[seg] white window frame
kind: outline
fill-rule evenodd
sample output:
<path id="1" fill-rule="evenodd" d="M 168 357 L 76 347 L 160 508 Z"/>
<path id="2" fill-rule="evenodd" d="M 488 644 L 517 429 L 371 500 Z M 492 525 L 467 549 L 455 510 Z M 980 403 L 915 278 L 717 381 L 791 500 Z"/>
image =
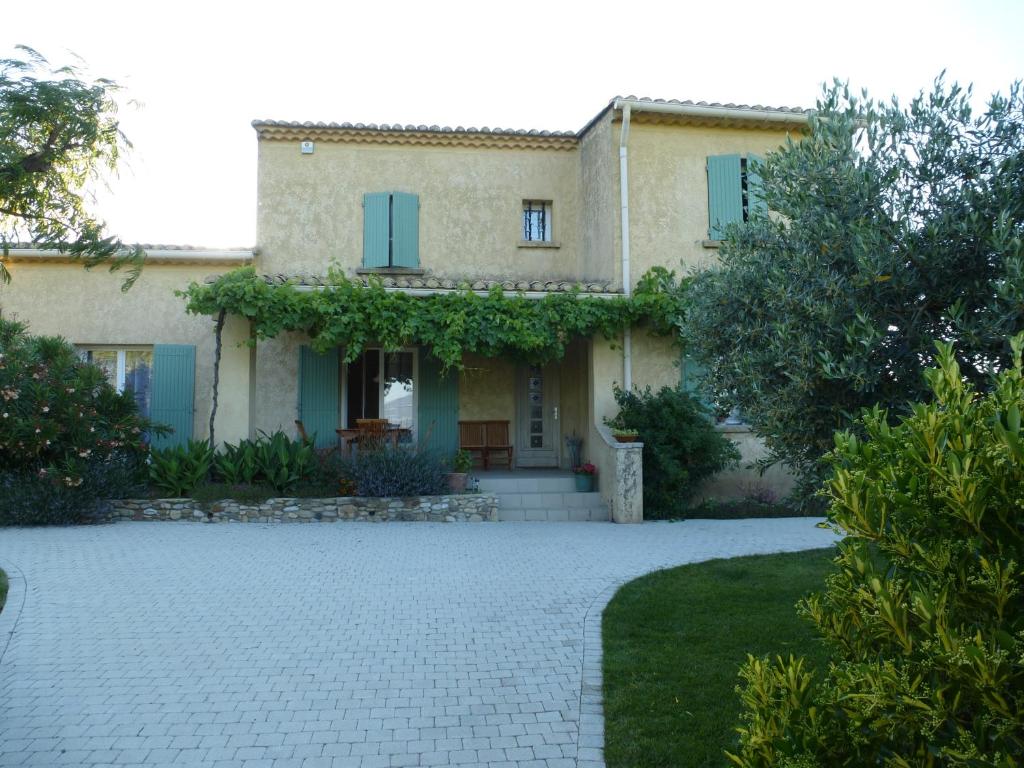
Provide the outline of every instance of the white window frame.
<path id="1" fill-rule="evenodd" d="M 123 346 L 101 345 L 75 345 L 81 361 L 87 362 L 89 353 L 96 352 L 117 352 L 115 377 L 116 377 L 115 387 L 118 393 L 123 393 L 126 385 L 126 360 L 128 352 L 148 352 L 152 355 L 154 350 L 152 346 Z"/>

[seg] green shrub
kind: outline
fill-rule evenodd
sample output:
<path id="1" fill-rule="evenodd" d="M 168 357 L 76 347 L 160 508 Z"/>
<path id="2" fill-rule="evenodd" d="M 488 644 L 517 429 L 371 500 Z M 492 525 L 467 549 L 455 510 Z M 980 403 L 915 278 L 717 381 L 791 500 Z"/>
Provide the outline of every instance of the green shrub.
<path id="1" fill-rule="evenodd" d="M 131 392 L 118 393 L 98 367 L 81 361 L 75 349 L 61 338 L 30 336 L 23 324 L 0 318 L 0 489 L 0 525 L 75 523 L 95 513 L 105 498 L 130 493 L 142 475 L 140 467 L 147 450 L 142 440 L 144 432 L 163 432 L 140 416 Z"/>
<path id="2" fill-rule="evenodd" d="M 447 476 L 449 471 L 446 460 L 427 450 L 418 450 L 382 448 L 378 450 L 358 452 L 350 462 L 351 478 L 355 486 L 356 495 L 368 497 L 400 497 L 443 494 L 449 492 Z"/>
<path id="3" fill-rule="evenodd" d="M 891 427 L 885 412 L 875 408 L 859 420 L 863 440 L 849 432 L 837 433 L 825 490 L 834 527 L 846 536 L 835 561 L 840 570 L 826 580 L 824 592 L 801 602 L 801 610 L 824 636 L 832 657 L 828 669 L 811 670 L 803 659 L 749 659 L 742 671 L 745 713 L 735 764 L 744 768 L 771 766 L 1018 766 L 1024 762 L 1024 432 L 1020 429 L 1024 397 L 1020 336 L 1013 338 L 1014 366 L 995 377 L 989 394 L 980 397 L 963 378 L 950 345 L 938 344 L 938 367 L 925 372 L 933 401 L 910 406 L 910 414 Z"/>
<path id="4" fill-rule="evenodd" d="M 272 486 L 279 495 L 285 494 L 294 489 L 301 481 L 310 477 L 316 469 L 316 456 L 312 443 L 301 439 L 293 440 L 279 430 L 271 435 L 262 434 L 255 444 L 255 460 L 260 480 Z"/>
<path id="5" fill-rule="evenodd" d="M 213 458 L 213 464 L 214 474 L 224 482 L 230 485 L 250 485 L 254 483 L 258 472 L 256 456 L 256 442 L 249 440 L 241 440 L 236 446 L 226 442 L 220 452 L 215 454 Z"/>
<path id="6" fill-rule="evenodd" d="M 640 392 L 628 392 L 616 387 L 613 393 L 621 412 L 609 423 L 620 431 L 635 430 L 643 443 L 644 505 L 645 517 L 655 518 L 672 516 L 681 512 L 702 481 L 739 460 L 739 452 L 729 439 L 715 429 L 706 409 L 693 397 L 680 389 L 665 387 L 655 394 L 648 388 Z"/>
<path id="7" fill-rule="evenodd" d="M 213 459 L 213 450 L 208 441 L 189 440 L 186 446 L 172 446 L 151 452 L 150 481 L 158 490 L 172 497 L 185 497 L 208 477 Z"/>
<path id="8" fill-rule="evenodd" d="M 39 473 L 22 470 L 0 472 L 0 525 L 34 525 L 67 524 L 90 521 L 101 515 L 109 499 L 135 496 L 144 492 L 145 471 L 140 457 L 127 454 L 115 454 L 102 459 L 94 459 L 80 466 L 76 483 L 54 482 Z"/>

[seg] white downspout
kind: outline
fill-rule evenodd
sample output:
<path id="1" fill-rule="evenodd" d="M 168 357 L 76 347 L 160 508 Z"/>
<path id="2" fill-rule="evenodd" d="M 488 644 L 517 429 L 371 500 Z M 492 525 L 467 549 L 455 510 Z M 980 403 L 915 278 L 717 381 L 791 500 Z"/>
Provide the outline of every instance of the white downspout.
<path id="1" fill-rule="evenodd" d="M 620 166 L 621 237 L 621 256 L 623 289 L 625 296 L 629 297 L 631 293 L 630 258 L 629 213 L 628 156 L 628 140 L 631 112 L 631 107 L 627 102 L 622 109 L 622 123 L 619 152 Z M 627 325 L 624 331 L 623 342 L 623 386 L 627 392 L 632 390 L 632 348 L 631 327 Z"/>

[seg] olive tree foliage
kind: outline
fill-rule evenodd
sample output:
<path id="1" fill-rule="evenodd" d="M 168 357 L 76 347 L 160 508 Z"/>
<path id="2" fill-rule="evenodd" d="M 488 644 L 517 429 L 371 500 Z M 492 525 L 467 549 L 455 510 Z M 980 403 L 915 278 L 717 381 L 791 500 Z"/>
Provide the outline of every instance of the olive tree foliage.
<path id="1" fill-rule="evenodd" d="M 921 368 L 934 360 L 933 339 L 952 341 L 965 377 L 984 388 L 992 362 L 1006 355 L 1006 339 L 1024 326 L 1024 251 L 1024 116 L 1019 82 L 1004 96 L 994 95 L 981 115 L 972 114 L 969 89 L 946 85 L 940 76 L 930 93 L 922 93 L 908 105 L 876 102 L 838 82 L 825 89 L 805 135 L 794 137 L 753 169 L 761 176 L 769 214 L 752 213 L 750 222 L 730 228 L 718 264 L 697 274 L 688 290 L 688 307 L 681 329 L 690 355 L 707 370 L 706 386 L 723 407 L 737 406 L 771 451 L 768 462 L 783 461 L 801 476 L 805 500 L 823 477 L 822 457 L 833 446 L 833 432 L 848 427 L 864 408 L 879 404 L 897 416 L 926 392 Z"/>
<path id="2" fill-rule="evenodd" d="M 78 69 L 68 66 L 53 68 L 42 55 L 29 48 L 18 46 L 23 58 L 0 59 L 0 251 L 5 257 L 16 244 L 27 243 L 36 248 L 53 249 L 82 260 L 87 268 L 107 262 L 112 270 L 128 267 L 124 288 L 130 287 L 141 271 L 143 254 L 139 246 L 127 247 L 117 238 L 106 233 L 104 224 L 89 211 L 88 185 L 99 180 L 103 172 L 113 172 L 122 153 L 131 146 L 119 127 L 114 95 L 119 89 L 116 83 L 102 78 L 84 82 Z M 0 280 L 7 283 L 11 276 L 0 258 Z"/>

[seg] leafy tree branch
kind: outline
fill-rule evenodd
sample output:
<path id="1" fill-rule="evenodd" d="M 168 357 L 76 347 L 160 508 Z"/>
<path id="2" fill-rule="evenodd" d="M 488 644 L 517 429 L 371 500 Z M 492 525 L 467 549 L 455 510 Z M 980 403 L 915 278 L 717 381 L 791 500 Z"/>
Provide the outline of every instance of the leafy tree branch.
<path id="1" fill-rule="evenodd" d="M 106 262 L 112 271 L 125 268 L 128 275 L 122 287 L 128 289 L 141 273 L 144 254 L 140 246 L 128 246 L 105 232 L 105 225 L 88 210 L 87 184 L 99 180 L 103 171 L 114 171 L 123 152 L 132 146 L 120 129 L 114 96 L 120 87 L 108 79 L 83 80 L 79 69 L 69 66 L 55 68 L 40 54 L 28 47 L 18 46 L 24 57 L 0 59 L 0 255 L 7 257 L 13 247 L 27 244 L 34 248 L 51 249 L 81 260 L 87 269 Z M 10 282 L 10 274 L 0 257 L 0 281 Z"/>

